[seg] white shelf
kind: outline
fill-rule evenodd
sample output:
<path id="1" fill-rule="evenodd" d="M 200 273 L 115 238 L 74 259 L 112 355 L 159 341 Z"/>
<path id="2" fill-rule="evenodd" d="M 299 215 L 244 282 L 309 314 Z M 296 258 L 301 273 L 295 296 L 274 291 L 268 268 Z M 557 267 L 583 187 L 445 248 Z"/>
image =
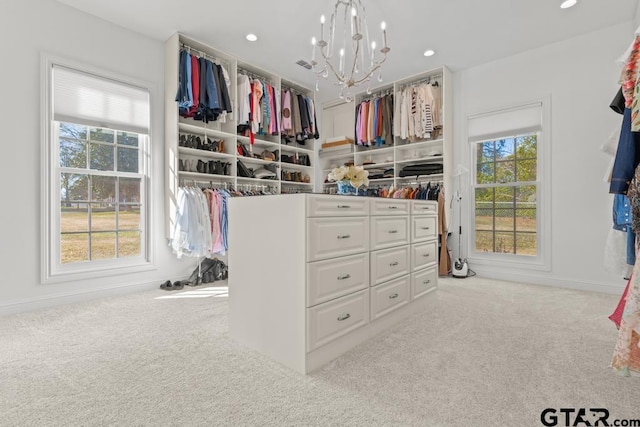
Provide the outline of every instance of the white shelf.
<path id="1" fill-rule="evenodd" d="M 271 150 L 280 148 L 280 144 L 278 143 L 268 141 L 256 138 L 254 140 L 254 149 L 257 145 L 257 147 L 267 147 L 271 149 Z M 245 143 L 250 145 L 250 138 L 248 137 L 238 135 L 237 137 L 238 141 Z"/>
<path id="2" fill-rule="evenodd" d="M 204 173 L 183 171 L 178 172 L 180 178 L 194 179 L 203 180 L 226 180 L 231 181 L 235 179 L 235 176 L 231 175 L 206 174 Z"/>
<path id="3" fill-rule="evenodd" d="M 392 176 L 391 178 L 387 178 L 369 179 L 370 184 L 371 183 L 378 182 L 393 181 L 394 179 Z"/>
<path id="4" fill-rule="evenodd" d="M 281 181 L 282 186 L 283 185 L 292 185 L 304 187 L 313 187 L 313 184 L 311 183 L 305 183 L 289 181 L 284 181 L 285 180 Z"/>
<path id="5" fill-rule="evenodd" d="M 416 158 L 401 160 L 396 161 L 397 164 L 402 165 L 416 164 L 429 163 L 442 163 L 444 157 L 440 156 L 432 156 L 430 157 Z"/>
<path id="6" fill-rule="evenodd" d="M 433 174 L 431 175 L 419 175 L 417 176 L 417 180 L 422 181 L 441 181 L 445 175 L 441 174 Z M 416 181 L 416 175 L 411 175 L 413 176 L 402 177 L 398 177 L 395 179 L 402 180 L 411 180 Z"/>
<path id="7" fill-rule="evenodd" d="M 187 122 L 188 119 L 180 118 L 179 123 L 179 131 L 182 132 L 196 133 L 202 135 L 210 135 L 221 138 L 228 139 L 235 138 L 236 134 L 226 132 L 214 129 L 208 128 L 204 122 L 192 121 Z M 202 125 L 198 124 L 202 122 Z"/>
<path id="8" fill-rule="evenodd" d="M 355 152 L 356 155 L 374 155 L 379 154 L 392 153 L 394 149 L 394 145 L 389 147 L 381 148 L 373 148 L 360 150 Z"/>
<path id="9" fill-rule="evenodd" d="M 262 160 L 264 159 L 249 157 L 239 156 L 236 158 L 246 164 L 254 164 L 263 165 L 276 164 L 278 163 L 274 161 Z"/>
<path id="10" fill-rule="evenodd" d="M 396 144 L 396 148 L 400 150 L 406 150 L 415 149 L 428 148 L 438 146 L 443 144 L 443 139 L 439 139 L 435 140 L 428 140 L 417 142 L 409 142 L 405 144 Z"/>
<path id="11" fill-rule="evenodd" d="M 183 155 L 195 156 L 196 157 L 204 158 L 204 157 L 213 159 L 232 160 L 235 158 L 235 154 L 221 153 L 184 147 L 179 147 L 179 153 Z"/>
<path id="12" fill-rule="evenodd" d="M 320 160 L 333 160 L 349 158 L 353 158 L 354 153 L 353 152 L 349 153 L 339 153 L 337 154 L 323 155 L 321 151 L 320 156 Z"/>
<path id="13" fill-rule="evenodd" d="M 291 151 L 295 152 L 308 154 L 312 155 L 315 151 L 312 149 L 305 148 L 292 146 L 284 144 L 280 144 L 280 147 L 282 151 Z"/>
<path id="14" fill-rule="evenodd" d="M 394 166 L 394 162 L 386 162 L 384 163 L 378 163 L 365 165 L 361 165 L 367 170 L 376 169 L 388 169 Z"/>
<path id="15" fill-rule="evenodd" d="M 237 176 L 238 181 L 242 181 L 260 183 L 269 183 L 275 185 L 280 181 L 276 179 L 265 179 L 253 178 Z"/>
<path id="16" fill-rule="evenodd" d="M 313 167 L 302 165 L 289 163 L 285 162 L 281 162 L 280 165 L 281 168 L 286 170 L 287 169 L 299 170 L 304 171 L 310 172 L 313 171 Z"/>

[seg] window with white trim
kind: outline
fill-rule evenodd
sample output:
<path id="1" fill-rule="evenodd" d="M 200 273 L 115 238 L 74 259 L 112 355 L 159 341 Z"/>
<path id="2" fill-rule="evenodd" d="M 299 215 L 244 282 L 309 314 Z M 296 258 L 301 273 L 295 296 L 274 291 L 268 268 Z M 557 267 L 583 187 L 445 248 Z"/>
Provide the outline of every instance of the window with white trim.
<path id="1" fill-rule="evenodd" d="M 543 113 L 542 102 L 535 103 L 470 117 L 468 129 L 472 152 L 473 172 L 472 198 L 473 204 L 472 238 L 470 242 L 471 253 L 478 257 L 488 257 L 511 256 L 524 262 L 542 260 L 543 240 L 541 210 L 542 193 L 541 152 Z"/>
<path id="2" fill-rule="evenodd" d="M 48 188 L 47 207 L 47 278 L 74 273 L 87 273 L 146 265 L 148 261 L 148 199 L 147 195 L 150 106 L 148 90 L 130 83 L 52 62 L 47 62 L 49 104 L 48 108 L 47 163 Z"/>
<path id="3" fill-rule="evenodd" d="M 475 198 L 475 252 L 505 253 L 518 255 L 537 256 L 537 133 L 531 133 L 484 141 L 476 143 L 476 182 L 474 194 Z"/>

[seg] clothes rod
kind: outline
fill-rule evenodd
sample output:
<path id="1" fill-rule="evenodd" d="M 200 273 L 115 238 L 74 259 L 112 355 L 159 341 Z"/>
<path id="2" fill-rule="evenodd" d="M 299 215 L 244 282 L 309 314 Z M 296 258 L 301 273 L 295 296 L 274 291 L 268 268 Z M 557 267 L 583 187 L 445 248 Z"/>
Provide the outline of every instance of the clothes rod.
<path id="1" fill-rule="evenodd" d="M 198 55 L 203 57 L 208 58 L 214 61 L 228 66 L 229 65 L 228 61 L 224 60 L 195 48 L 185 44 L 182 41 L 180 44 L 182 49 L 186 49 L 189 54 L 192 51 L 196 52 Z"/>
<path id="2" fill-rule="evenodd" d="M 433 81 L 437 83 L 438 83 L 439 78 L 441 80 L 443 75 L 439 75 L 431 76 L 427 77 L 401 85 L 401 89 L 405 89 L 406 88 L 415 86 L 424 83 L 430 83 Z"/>
<path id="3" fill-rule="evenodd" d="M 267 81 L 273 85 L 273 81 L 269 78 L 254 73 L 239 66 L 237 67 L 239 75 L 240 74 L 244 74 L 248 76 L 259 80 L 263 80 Z"/>

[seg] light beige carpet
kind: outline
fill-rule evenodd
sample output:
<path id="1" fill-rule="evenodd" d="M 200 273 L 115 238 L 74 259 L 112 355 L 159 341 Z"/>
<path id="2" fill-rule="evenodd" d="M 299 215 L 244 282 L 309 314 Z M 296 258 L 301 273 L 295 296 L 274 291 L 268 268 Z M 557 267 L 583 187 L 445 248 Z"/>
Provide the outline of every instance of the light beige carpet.
<path id="1" fill-rule="evenodd" d="M 618 377 L 608 368 L 617 332 L 608 318 L 618 300 L 615 296 L 476 279 L 442 279 L 440 289 L 429 297 L 429 310 L 368 341 L 308 377 L 302 376 L 236 343 L 228 337 L 228 301 L 223 289 L 189 288 L 191 294 L 148 291 L 127 296 L 0 318 L 0 426 L 96 425 L 260 425 L 275 426 L 324 425 L 507 426 L 540 426 L 540 412 L 548 407 L 558 408 L 605 407 L 616 418 L 640 418 L 640 379 Z"/>

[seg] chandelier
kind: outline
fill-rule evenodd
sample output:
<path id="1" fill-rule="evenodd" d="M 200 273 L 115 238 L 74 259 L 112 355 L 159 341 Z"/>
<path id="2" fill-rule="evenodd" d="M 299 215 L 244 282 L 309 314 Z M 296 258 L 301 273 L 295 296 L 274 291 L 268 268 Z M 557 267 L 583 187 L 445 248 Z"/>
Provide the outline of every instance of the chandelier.
<path id="1" fill-rule="evenodd" d="M 375 40 L 370 39 L 367 23 L 365 8 L 360 0 L 337 0 L 329 22 L 328 34 L 325 34 L 325 15 L 320 16 L 320 39 L 312 38 L 312 54 L 311 63 L 313 71 L 317 74 L 316 89 L 318 91 L 318 81 L 320 77 L 327 79 L 331 74 L 335 79 L 334 84 L 340 88 L 340 98 L 350 102 L 353 98 L 352 88 L 362 85 L 367 84 L 367 93 L 371 93 L 370 82 L 376 71 L 378 81 L 382 83 L 381 66 L 386 60 L 390 49 L 387 44 L 386 25 L 384 20 L 381 24 L 382 40 L 382 46 L 378 51 Z"/>

